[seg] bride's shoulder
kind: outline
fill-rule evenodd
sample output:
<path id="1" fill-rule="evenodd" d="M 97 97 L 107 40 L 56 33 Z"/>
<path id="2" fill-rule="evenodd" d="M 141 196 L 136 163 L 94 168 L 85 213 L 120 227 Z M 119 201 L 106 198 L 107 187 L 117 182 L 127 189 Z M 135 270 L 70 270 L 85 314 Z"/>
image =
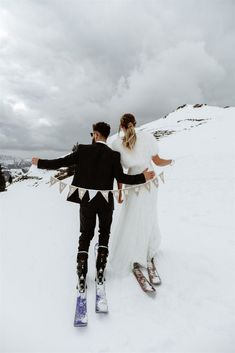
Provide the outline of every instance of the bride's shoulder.
<path id="1" fill-rule="evenodd" d="M 119 151 L 119 153 L 122 145 L 122 138 L 121 140 L 120 136 L 118 136 L 111 142 L 111 146 L 110 147 L 115 151 Z"/>
<path id="2" fill-rule="evenodd" d="M 151 151 L 153 147 L 155 151 L 157 149 L 158 144 L 156 139 L 153 134 L 147 131 L 140 131 L 140 135 L 139 142 L 141 142 L 141 144 L 139 145 L 147 147 L 149 149 L 150 147 Z M 138 136 L 137 134 L 137 138 L 138 140 Z"/>

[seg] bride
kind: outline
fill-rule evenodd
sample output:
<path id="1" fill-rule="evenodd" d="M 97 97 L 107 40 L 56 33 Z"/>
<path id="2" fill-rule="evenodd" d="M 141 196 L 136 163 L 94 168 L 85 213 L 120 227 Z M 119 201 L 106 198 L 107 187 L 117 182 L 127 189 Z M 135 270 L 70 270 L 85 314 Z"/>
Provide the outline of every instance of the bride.
<path id="1" fill-rule="evenodd" d="M 110 240 L 110 253 L 109 266 L 110 270 L 121 275 L 126 274 L 133 270 L 133 266 L 139 265 L 147 268 L 151 284 L 160 284 L 160 278 L 156 270 L 156 265 L 154 261 L 160 244 L 161 235 L 158 223 L 157 201 L 158 189 L 152 182 L 149 191 L 144 186 L 140 188 L 138 196 L 134 188 L 128 189 L 128 195 L 123 202 L 123 196 L 122 185 L 118 183 L 119 193 L 118 203 L 123 203 Z M 122 129 L 123 138 L 118 133 L 118 137 L 112 142 L 111 148 L 121 153 L 121 161 L 123 168 L 128 169 L 128 174 L 132 175 L 139 173 L 147 168 L 152 169 L 152 162 L 158 166 L 165 166 L 173 163 L 173 160 L 168 160 L 160 158 L 158 154 L 159 153 L 157 141 L 152 134 L 142 131 L 135 131 L 136 121 L 134 115 L 130 114 L 124 114 L 120 120 L 119 133 Z"/>

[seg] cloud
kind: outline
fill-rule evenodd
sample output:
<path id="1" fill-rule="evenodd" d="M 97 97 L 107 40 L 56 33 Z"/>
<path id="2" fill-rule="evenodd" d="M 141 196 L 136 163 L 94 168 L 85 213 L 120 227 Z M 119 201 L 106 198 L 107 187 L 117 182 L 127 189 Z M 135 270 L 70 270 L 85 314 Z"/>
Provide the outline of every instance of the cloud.
<path id="1" fill-rule="evenodd" d="M 184 0 L 177 2 L 166 0 L 144 2 L 139 0 L 119 1 L 115 0 L 105 1 L 33 1 L 23 0 L 17 3 L 1 0 L 0 10 L 0 150 L 51 152 L 69 151 L 75 142 L 89 142 L 89 133 L 93 122 L 100 120 L 108 121 L 116 132 L 120 115 L 127 111 L 135 113 L 138 123 L 144 123 L 161 117 L 184 103 L 204 103 L 221 106 L 234 104 L 235 61 L 233 48 L 234 34 L 234 22 L 232 16 L 234 9 L 234 2 Z"/>

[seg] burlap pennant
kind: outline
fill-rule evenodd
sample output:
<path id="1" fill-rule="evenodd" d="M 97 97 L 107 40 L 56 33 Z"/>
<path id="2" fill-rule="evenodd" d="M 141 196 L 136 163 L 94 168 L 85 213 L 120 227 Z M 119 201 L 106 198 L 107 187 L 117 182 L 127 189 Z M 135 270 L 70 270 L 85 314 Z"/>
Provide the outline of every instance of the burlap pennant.
<path id="1" fill-rule="evenodd" d="M 50 186 L 51 186 L 58 182 L 59 180 L 56 178 L 52 176 L 50 178 Z"/>
<path id="2" fill-rule="evenodd" d="M 159 184 L 157 176 L 154 180 L 153 178 L 153 181 L 152 181 L 157 188 Z"/>
<path id="3" fill-rule="evenodd" d="M 78 188 L 79 199 L 82 200 L 83 196 L 85 195 L 86 189 L 80 188 Z"/>
<path id="4" fill-rule="evenodd" d="M 140 188 L 141 187 L 137 186 L 133 188 L 135 189 L 134 190 L 137 196 L 139 195 Z"/>
<path id="5" fill-rule="evenodd" d="M 119 197 L 119 191 L 118 190 L 114 190 L 113 193 L 113 194 L 117 201 L 118 201 Z"/>
<path id="6" fill-rule="evenodd" d="M 128 189 L 124 189 L 123 192 L 126 198 L 127 196 L 128 198 L 129 190 Z"/>
<path id="7" fill-rule="evenodd" d="M 109 191 L 101 191 L 101 193 L 107 202 L 109 202 L 109 197 L 108 199 L 109 193 Z"/>
<path id="8" fill-rule="evenodd" d="M 162 171 L 159 175 L 159 176 L 164 184 L 165 181 L 164 178 L 164 172 Z"/>
<path id="9" fill-rule="evenodd" d="M 59 186 L 59 190 L 61 194 L 65 188 L 67 185 L 67 184 L 61 181 L 60 180 Z"/>
<path id="10" fill-rule="evenodd" d="M 96 190 L 92 190 L 90 189 L 88 190 L 90 201 L 97 195 L 98 191 Z"/>
<path id="11" fill-rule="evenodd" d="M 77 190 L 75 189 L 79 189 L 78 188 L 72 185 L 69 185 L 69 192 L 67 197 L 69 197 Z"/>
<path id="12" fill-rule="evenodd" d="M 145 185 L 145 188 L 149 191 L 150 191 L 151 185 L 150 181 L 149 183 L 148 181 Z"/>

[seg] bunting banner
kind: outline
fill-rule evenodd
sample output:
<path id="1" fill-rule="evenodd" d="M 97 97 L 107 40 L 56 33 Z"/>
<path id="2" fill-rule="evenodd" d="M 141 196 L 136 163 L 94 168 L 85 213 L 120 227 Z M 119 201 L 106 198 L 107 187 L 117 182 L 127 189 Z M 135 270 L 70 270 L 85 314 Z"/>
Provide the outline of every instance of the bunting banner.
<path id="1" fill-rule="evenodd" d="M 153 181 L 154 184 L 157 188 L 159 184 L 159 183 L 157 178 L 156 177 Z"/>
<path id="2" fill-rule="evenodd" d="M 109 201 L 109 191 L 101 191 L 101 193 L 107 202 Z"/>
<path id="3" fill-rule="evenodd" d="M 69 190 L 68 197 L 70 197 L 77 189 L 78 188 L 72 185 L 69 185 Z"/>
<path id="4" fill-rule="evenodd" d="M 119 197 L 119 191 L 118 190 L 114 190 L 113 193 L 113 194 L 117 201 L 118 201 Z"/>
<path id="5" fill-rule="evenodd" d="M 105 190 L 95 190 L 87 189 L 68 184 L 52 176 L 50 178 L 50 187 L 58 182 L 59 184 L 59 192 L 62 193 L 64 189 L 65 189 L 67 185 L 69 186 L 69 191 L 67 197 L 70 197 L 78 188 L 78 194 L 81 201 L 87 191 L 88 191 L 90 200 L 92 200 L 99 191 L 108 203 L 109 199 L 109 193 L 112 192 L 117 201 L 119 197 L 119 189 Z M 138 196 L 141 191 L 143 187 L 149 191 L 150 193 L 151 189 L 151 185 L 154 184 L 158 189 L 159 185 L 159 177 L 164 184 L 165 182 L 164 173 L 163 171 L 158 175 L 157 175 L 152 179 L 143 184 L 135 185 L 130 186 L 122 188 L 121 190 L 124 196 L 127 198 L 129 194 L 130 190 L 134 190 L 135 194 Z"/>
<path id="6" fill-rule="evenodd" d="M 84 189 L 79 188 L 78 192 L 80 200 L 82 200 L 82 199 L 85 194 L 86 190 Z M 76 190 L 75 188 L 74 192 Z M 70 193 L 69 197 L 71 195 Z"/>
<path id="7" fill-rule="evenodd" d="M 59 190 L 61 194 L 65 188 L 67 185 L 67 184 L 61 181 L 60 180 L 59 186 Z"/>
<path id="8" fill-rule="evenodd" d="M 165 181 L 164 178 L 164 173 L 162 171 L 159 175 L 159 176 L 164 184 Z"/>
<path id="9" fill-rule="evenodd" d="M 124 188 L 125 189 L 122 189 L 124 193 L 124 194 L 127 198 L 129 191 L 129 190 Z"/>
<path id="10" fill-rule="evenodd" d="M 52 176 L 50 178 L 50 186 L 54 185 L 55 183 L 59 182 L 59 179 L 56 178 Z"/>
<path id="11" fill-rule="evenodd" d="M 151 187 L 151 183 L 146 183 L 145 186 L 148 191 L 150 191 Z"/>
<path id="12" fill-rule="evenodd" d="M 134 190 L 137 196 L 139 195 L 140 187 L 141 186 L 136 186 L 135 185 Z"/>

